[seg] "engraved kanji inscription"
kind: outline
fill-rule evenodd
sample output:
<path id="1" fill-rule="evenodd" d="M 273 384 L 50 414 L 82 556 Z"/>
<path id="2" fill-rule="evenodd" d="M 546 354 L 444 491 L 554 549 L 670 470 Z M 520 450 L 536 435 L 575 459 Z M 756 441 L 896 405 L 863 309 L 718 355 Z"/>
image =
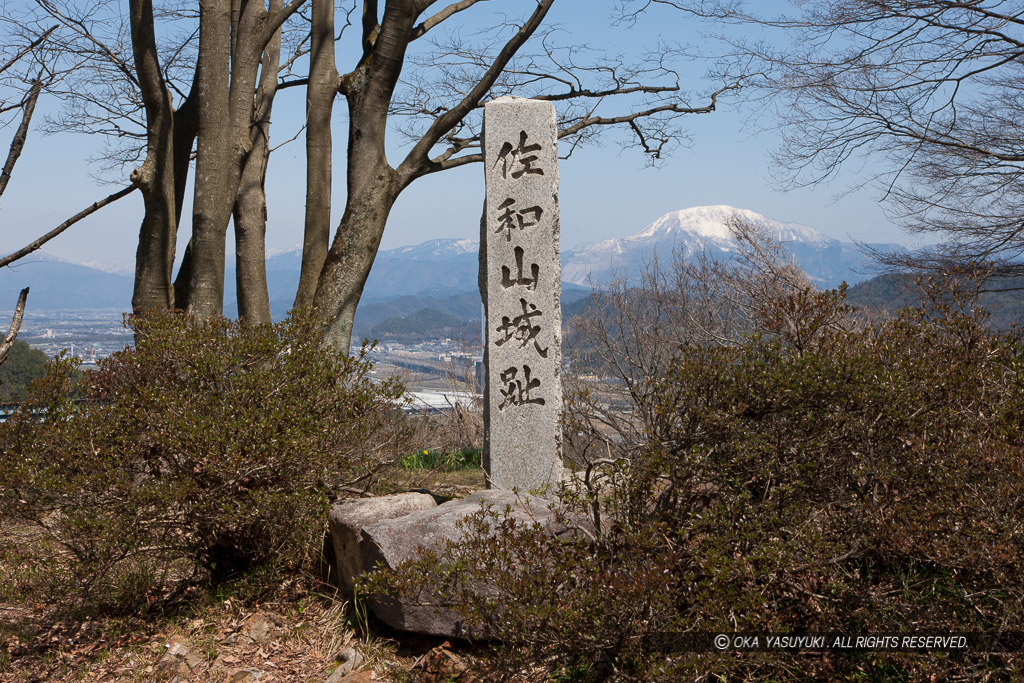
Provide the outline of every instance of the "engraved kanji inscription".
<path id="1" fill-rule="evenodd" d="M 546 400 L 542 398 L 530 398 L 531 391 L 539 388 L 541 383 L 539 379 L 531 379 L 531 371 L 529 366 L 523 364 L 521 378 L 518 367 L 509 367 L 500 374 L 501 383 L 507 388 L 501 389 L 502 401 L 497 408 L 502 411 L 505 407 L 529 404 L 544 405 Z"/>
<path id="2" fill-rule="evenodd" d="M 516 266 L 516 276 L 512 278 L 512 269 L 508 266 L 501 266 L 502 273 L 501 282 L 502 287 L 507 289 L 513 286 L 523 286 L 528 290 L 535 290 L 538 284 L 540 268 L 538 264 L 534 263 L 530 265 L 530 277 L 524 276 L 524 251 L 522 247 L 516 246 L 514 250 Z"/>
<path id="3" fill-rule="evenodd" d="M 519 348 L 525 348 L 531 341 L 540 356 L 547 359 L 548 349 L 540 347 L 537 337 L 541 330 L 540 325 L 534 325 L 534 318 L 538 318 L 543 314 L 536 305 L 527 302 L 526 299 L 520 298 L 522 313 L 514 318 L 507 316 L 502 316 L 502 324 L 495 330 L 501 335 L 494 344 L 499 347 L 513 339 L 520 341 Z"/>
<path id="4" fill-rule="evenodd" d="M 512 208 L 515 203 L 514 198 L 508 198 L 498 207 L 499 213 L 498 218 L 499 226 L 495 233 L 504 233 L 507 241 L 511 241 L 511 234 L 513 230 L 522 230 L 539 224 L 543 209 L 538 206 L 531 207 L 518 211 Z"/>
<path id="5" fill-rule="evenodd" d="M 539 158 L 535 153 L 541 150 L 541 145 L 537 144 L 526 145 L 528 136 L 526 131 L 520 131 L 518 146 L 513 146 L 512 142 L 505 142 L 500 149 L 499 153 L 494 165 L 502 164 L 502 177 L 507 178 L 511 169 L 511 178 L 518 179 L 524 175 L 544 175 L 544 171 L 535 165 Z"/>

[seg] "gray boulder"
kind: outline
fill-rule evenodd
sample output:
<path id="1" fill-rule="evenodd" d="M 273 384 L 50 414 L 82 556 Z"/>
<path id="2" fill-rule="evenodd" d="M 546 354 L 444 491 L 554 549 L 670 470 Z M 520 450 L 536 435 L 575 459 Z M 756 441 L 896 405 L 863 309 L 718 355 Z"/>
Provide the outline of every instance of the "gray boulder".
<path id="1" fill-rule="evenodd" d="M 329 514 L 329 527 L 339 571 L 340 587 L 351 599 L 354 589 L 354 578 L 365 571 L 361 547 L 363 539 L 362 531 L 363 527 L 385 519 L 401 517 L 413 512 L 438 507 L 435 499 L 429 494 L 412 492 L 386 496 L 349 500 L 335 506 Z"/>
<path id="2" fill-rule="evenodd" d="M 490 507 L 502 515 L 507 508 L 511 517 L 523 523 L 538 522 L 553 533 L 557 532 L 555 516 L 548 501 L 503 490 L 492 489 L 477 492 L 463 499 L 446 502 L 438 506 L 427 506 L 405 514 L 368 520 L 373 515 L 403 509 L 398 502 L 385 502 L 388 497 L 351 501 L 335 508 L 331 514 L 332 535 L 337 539 L 336 528 L 350 530 L 359 529 L 358 557 L 353 555 L 355 548 L 352 543 L 335 543 L 339 567 L 358 568 L 366 572 L 380 566 L 392 569 L 404 560 L 413 558 L 419 549 L 437 547 L 446 540 L 457 541 L 465 534 L 459 522 L 479 512 L 483 507 Z M 453 611 L 442 605 L 387 600 L 370 602 L 377 617 L 393 628 L 419 633 L 464 638 L 485 635 L 469 633 L 460 619 Z M 356 574 L 345 576 L 343 571 L 342 581 L 350 587 Z"/>

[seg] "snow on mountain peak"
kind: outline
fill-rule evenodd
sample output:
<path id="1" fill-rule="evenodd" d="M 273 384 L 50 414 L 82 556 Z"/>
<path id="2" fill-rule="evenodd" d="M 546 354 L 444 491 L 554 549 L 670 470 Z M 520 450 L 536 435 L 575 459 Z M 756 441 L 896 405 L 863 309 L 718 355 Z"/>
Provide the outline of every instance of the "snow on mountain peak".
<path id="1" fill-rule="evenodd" d="M 670 235 L 679 231 L 684 231 L 700 237 L 715 239 L 732 239 L 727 223 L 731 217 L 738 213 L 744 217 L 749 218 L 746 214 L 756 215 L 751 212 L 721 205 L 688 208 L 670 212 L 653 222 L 637 235 L 638 238 L 654 238 Z"/>
<path id="2" fill-rule="evenodd" d="M 767 231 L 769 235 L 780 241 L 793 241 L 819 243 L 830 242 L 831 239 L 814 229 L 795 223 L 785 223 L 773 220 L 752 211 L 724 205 L 711 205 L 694 207 L 671 212 L 656 220 L 631 239 L 647 241 L 652 239 L 656 240 L 667 237 L 681 237 L 680 233 L 685 233 L 694 237 L 710 240 L 734 241 L 729 225 L 732 219 L 739 218 Z"/>
<path id="3" fill-rule="evenodd" d="M 479 247 L 477 241 L 467 238 L 440 238 L 426 241 L 420 244 L 404 246 L 381 252 L 385 258 L 394 257 L 417 260 L 424 259 L 444 258 L 478 252 Z"/>
<path id="4" fill-rule="evenodd" d="M 479 251 L 479 243 L 475 240 L 467 238 L 455 239 L 447 246 L 447 250 L 456 254 L 461 254 Z"/>
<path id="5" fill-rule="evenodd" d="M 563 272 L 563 279 L 574 284 L 585 284 L 593 275 L 615 269 L 635 270 L 655 252 L 667 255 L 678 249 L 685 257 L 707 250 L 725 254 L 737 251 L 738 245 L 729 225 L 735 217 L 744 220 L 779 243 L 816 248 L 821 248 L 841 243 L 812 228 L 795 223 L 786 223 L 774 220 L 749 210 L 723 205 L 693 207 L 670 212 L 659 218 L 638 233 L 628 237 L 608 239 L 594 244 L 569 250 Z"/>
<path id="6" fill-rule="evenodd" d="M 289 247 L 283 248 L 271 248 L 266 250 L 266 257 L 269 258 L 286 254 L 297 252 L 301 255 L 302 247 L 302 243 L 296 243 Z"/>

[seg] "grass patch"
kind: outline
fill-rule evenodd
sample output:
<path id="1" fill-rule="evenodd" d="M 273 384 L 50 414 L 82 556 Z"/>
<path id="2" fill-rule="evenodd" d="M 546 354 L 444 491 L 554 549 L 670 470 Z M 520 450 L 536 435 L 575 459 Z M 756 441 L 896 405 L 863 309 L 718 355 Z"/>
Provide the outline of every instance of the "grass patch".
<path id="1" fill-rule="evenodd" d="M 404 456 L 401 461 L 401 467 L 408 470 L 437 470 L 449 472 L 481 468 L 482 449 L 474 448 L 448 453 L 431 449 L 418 450 L 414 453 Z"/>

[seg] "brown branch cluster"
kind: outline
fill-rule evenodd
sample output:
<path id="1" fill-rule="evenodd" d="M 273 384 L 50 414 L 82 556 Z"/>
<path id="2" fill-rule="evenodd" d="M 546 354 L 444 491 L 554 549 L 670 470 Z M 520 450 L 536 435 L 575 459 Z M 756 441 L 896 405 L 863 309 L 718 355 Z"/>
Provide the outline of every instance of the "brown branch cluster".
<path id="1" fill-rule="evenodd" d="M 558 115 L 563 158 L 569 156 L 581 145 L 601 139 L 614 127 L 626 132 L 618 138 L 620 144 L 641 149 L 652 163 L 662 159 L 675 147 L 688 141 L 682 120 L 685 115 L 713 112 L 721 96 L 740 88 L 743 78 L 723 79 L 718 87 L 697 95 L 687 91 L 678 64 L 691 56 L 677 46 L 657 45 L 633 62 L 580 44 L 563 44 L 557 29 L 540 27 L 513 55 L 502 55 L 495 46 L 503 45 L 500 38 L 521 30 L 522 22 L 507 21 L 486 28 L 471 37 L 453 33 L 410 55 L 410 65 L 417 67 L 404 74 L 390 112 L 403 120 L 399 131 L 409 140 L 416 141 L 436 122 L 458 108 L 466 92 L 482 82 L 490 82 L 489 88 L 441 139 L 431 172 L 481 160 L 479 149 L 482 101 L 512 95 L 554 102 Z M 497 62 L 503 66 L 492 80 L 487 75 Z M 460 11 L 475 3 L 457 3 Z M 449 16 L 443 11 L 434 16 Z"/>
<path id="2" fill-rule="evenodd" d="M 871 176 L 860 184 L 876 183 L 892 215 L 910 230 L 947 235 L 974 258 L 1015 259 L 1021 255 L 1024 208 L 1024 149 L 1019 132 L 1024 122 L 1024 2 L 1014 0 L 819 0 L 802 4 L 784 15 L 741 8 L 736 2 L 704 0 L 640 0 L 624 2 L 624 16 L 656 3 L 742 27 L 741 32 L 723 36 L 723 74 L 739 68 L 760 74 L 758 93 L 782 121 L 783 144 L 774 157 L 784 186 L 814 185 L 835 178 L 844 167 L 860 163 Z M 777 119 L 756 121 L 764 127 L 778 126 Z"/>

